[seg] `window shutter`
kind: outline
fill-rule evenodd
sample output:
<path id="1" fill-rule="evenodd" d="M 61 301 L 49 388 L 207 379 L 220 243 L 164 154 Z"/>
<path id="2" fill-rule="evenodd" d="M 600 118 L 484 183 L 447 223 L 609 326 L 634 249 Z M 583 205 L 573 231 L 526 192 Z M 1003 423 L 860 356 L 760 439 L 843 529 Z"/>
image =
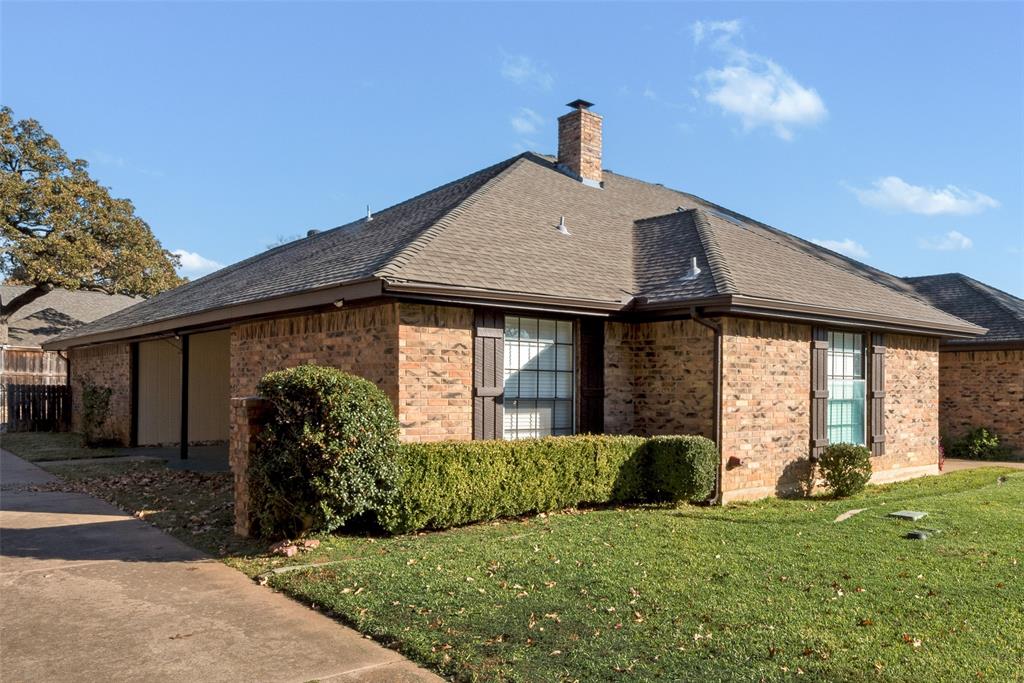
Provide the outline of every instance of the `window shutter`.
<path id="1" fill-rule="evenodd" d="M 604 393 L 604 319 L 583 318 L 580 322 L 580 405 L 578 433 L 603 433 Z"/>
<path id="2" fill-rule="evenodd" d="M 501 312 L 487 309 L 477 309 L 475 313 L 474 352 L 473 368 L 474 380 L 474 410 L 473 429 L 474 439 L 501 439 L 503 429 L 504 353 L 504 316 Z"/>
<path id="3" fill-rule="evenodd" d="M 828 445 L 827 428 L 828 398 L 828 333 L 825 328 L 815 327 L 812 332 L 811 355 L 811 421 L 810 456 L 812 461 L 816 461 Z"/>
<path id="4" fill-rule="evenodd" d="M 870 350 L 870 406 L 869 410 L 870 418 L 869 444 L 873 456 L 880 456 L 885 454 L 885 358 L 886 350 L 884 334 L 877 333 L 872 335 Z"/>

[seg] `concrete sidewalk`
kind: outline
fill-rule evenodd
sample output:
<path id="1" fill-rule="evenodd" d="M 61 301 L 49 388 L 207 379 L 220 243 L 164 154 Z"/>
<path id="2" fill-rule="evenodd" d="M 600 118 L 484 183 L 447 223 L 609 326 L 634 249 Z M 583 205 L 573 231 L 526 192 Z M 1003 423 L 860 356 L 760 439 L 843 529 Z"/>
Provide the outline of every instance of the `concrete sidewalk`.
<path id="1" fill-rule="evenodd" d="M 1014 469 L 1024 469 L 1024 462 L 1016 461 L 985 461 L 958 459 L 947 458 L 944 463 L 942 472 L 947 473 L 951 472 L 984 467 L 1002 467 Z"/>
<path id="2" fill-rule="evenodd" d="M 26 487 L 55 480 L 52 475 L 0 449 L 0 678 L 6 683 L 26 681 L 335 681 L 440 681 L 438 677 L 330 619 L 250 581 L 247 577 L 100 500 L 82 494 L 26 491 Z"/>

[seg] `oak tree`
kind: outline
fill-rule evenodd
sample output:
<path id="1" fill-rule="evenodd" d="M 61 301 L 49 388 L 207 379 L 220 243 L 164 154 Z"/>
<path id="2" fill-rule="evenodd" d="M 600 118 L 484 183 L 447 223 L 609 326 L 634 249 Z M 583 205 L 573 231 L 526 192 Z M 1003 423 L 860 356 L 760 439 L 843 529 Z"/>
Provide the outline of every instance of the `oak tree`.
<path id="1" fill-rule="evenodd" d="M 0 217 L 0 248 L 0 273 L 9 284 L 30 285 L 29 290 L 3 304 L 0 323 L 5 322 L 13 312 L 54 288 L 81 289 L 147 297 L 183 283 L 175 271 L 179 258 L 164 248 L 128 199 L 113 198 L 108 190 L 89 175 L 87 161 L 69 158 L 57 140 L 32 118 L 16 121 L 9 106 L 0 108 Z"/>

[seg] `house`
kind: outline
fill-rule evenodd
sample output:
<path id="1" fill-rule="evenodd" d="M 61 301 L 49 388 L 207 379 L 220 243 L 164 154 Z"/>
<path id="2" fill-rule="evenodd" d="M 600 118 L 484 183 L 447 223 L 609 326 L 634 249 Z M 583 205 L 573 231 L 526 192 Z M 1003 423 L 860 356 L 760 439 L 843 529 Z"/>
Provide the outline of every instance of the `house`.
<path id="1" fill-rule="evenodd" d="M 142 299 L 121 295 L 110 295 L 101 292 L 54 289 L 12 312 L 9 317 L 0 318 L 0 385 L 3 391 L 0 403 L 0 425 L 6 426 L 8 421 L 8 399 L 16 386 L 35 385 L 65 385 L 67 381 L 67 363 L 62 353 L 55 351 L 43 351 L 42 344 L 62 333 L 98 319 L 138 302 Z M 0 306 L 5 306 L 30 288 L 28 286 L 2 284 L 0 288 Z"/>
<path id="2" fill-rule="evenodd" d="M 1002 443 L 1017 453 L 1024 453 L 1024 300 L 958 273 L 906 278 L 907 282 L 932 305 L 960 318 L 987 328 L 986 334 L 969 339 L 944 339 L 940 343 L 939 421 L 942 434 L 955 439 L 976 427 L 987 427 L 998 434 Z"/>
<path id="3" fill-rule="evenodd" d="M 876 482 L 937 473 L 939 340 L 974 337 L 985 330 L 922 302 L 902 280 L 695 196 L 611 172 L 602 166 L 602 117 L 578 99 L 558 122 L 558 156 L 523 153 L 359 220 L 277 247 L 80 328 L 47 345 L 69 351 L 76 393 L 86 383 L 100 383 L 114 390 L 111 424 L 122 440 L 149 444 L 177 437 L 183 445 L 199 436 L 232 432 L 232 458 L 243 458 L 251 417 L 246 401 L 265 372 L 308 362 L 337 366 L 374 381 L 392 398 L 405 441 L 518 438 L 579 432 L 702 434 L 716 440 L 722 453 L 721 492 L 724 501 L 785 493 L 798 487 L 810 461 L 830 440 L 863 443 L 873 449 Z"/>

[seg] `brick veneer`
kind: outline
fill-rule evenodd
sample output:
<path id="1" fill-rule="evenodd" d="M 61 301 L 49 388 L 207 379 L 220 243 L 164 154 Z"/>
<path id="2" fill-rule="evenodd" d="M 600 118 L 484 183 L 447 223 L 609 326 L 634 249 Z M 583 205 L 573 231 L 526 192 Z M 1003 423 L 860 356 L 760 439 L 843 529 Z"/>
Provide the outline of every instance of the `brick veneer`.
<path id="1" fill-rule="evenodd" d="M 722 456 L 725 463 L 731 457 L 742 459 L 742 465 L 722 469 L 723 502 L 792 493 L 806 480 L 809 470 L 810 386 L 810 351 L 811 327 L 807 325 L 729 318 L 722 320 L 723 335 L 722 400 Z"/>
<path id="2" fill-rule="evenodd" d="M 1024 349 L 975 351 L 963 350 L 950 351 L 942 350 L 939 354 L 939 413 L 942 436 L 957 438 L 974 428 L 984 426 L 993 430 L 999 435 L 1001 442 L 1018 453 L 1024 453 Z"/>
<path id="3" fill-rule="evenodd" d="M 131 430 L 131 354 L 129 344 L 113 343 L 91 347 L 75 348 L 68 351 L 71 371 L 72 417 L 72 431 L 81 433 L 82 429 L 83 405 L 83 387 L 88 384 L 112 389 L 108 416 L 103 429 L 103 436 L 128 446 Z"/>
<path id="4" fill-rule="evenodd" d="M 939 421 L 938 410 L 938 339 L 889 333 L 886 337 L 885 420 L 886 451 L 884 456 L 872 458 L 873 473 L 872 482 L 877 483 L 900 480 L 923 474 L 938 474 Z"/>
<path id="5" fill-rule="evenodd" d="M 473 365 L 473 309 L 465 308 L 402 303 L 399 308 L 398 349 L 398 416 L 404 441 L 427 441 L 447 439 L 468 440 L 472 438 L 473 405 L 472 400 Z"/>
<path id="6" fill-rule="evenodd" d="M 268 372 L 310 363 L 332 366 L 368 379 L 382 389 L 395 404 L 398 398 L 397 366 L 398 346 L 398 303 L 346 308 L 342 310 L 271 319 L 237 324 L 231 329 L 231 397 L 255 396 L 257 382 Z"/>
<path id="7" fill-rule="evenodd" d="M 602 182 L 602 116 L 581 107 L 558 118 L 558 162 L 583 179 L 598 183 Z"/>
<path id="8" fill-rule="evenodd" d="M 234 477 L 234 532 L 247 538 L 252 530 L 252 520 L 249 506 L 250 496 L 248 471 L 250 459 L 255 445 L 255 438 L 264 424 L 268 405 L 266 401 L 258 397 L 236 397 L 231 399 L 231 421 L 229 439 L 229 463 Z"/>
<path id="9" fill-rule="evenodd" d="M 382 304 L 244 323 L 233 326 L 231 340 L 231 392 L 233 397 L 255 395 L 258 380 L 268 372 L 312 362 L 339 368 L 372 381 L 388 395 L 395 407 L 401 427 L 401 439 L 409 441 L 468 439 L 472 437 L 472 308 L 390 302 Z"/>
<path id="10" fill-rule="evenodd" d="M 607 323 L 605 337 L 605 430 L 610 433 L 631 433 L 648 435 L 669 434 L 701 434 L 713 439 L 713 382 L 714 333 L 709 329 L 691 320 L 639 323 Z"/>

